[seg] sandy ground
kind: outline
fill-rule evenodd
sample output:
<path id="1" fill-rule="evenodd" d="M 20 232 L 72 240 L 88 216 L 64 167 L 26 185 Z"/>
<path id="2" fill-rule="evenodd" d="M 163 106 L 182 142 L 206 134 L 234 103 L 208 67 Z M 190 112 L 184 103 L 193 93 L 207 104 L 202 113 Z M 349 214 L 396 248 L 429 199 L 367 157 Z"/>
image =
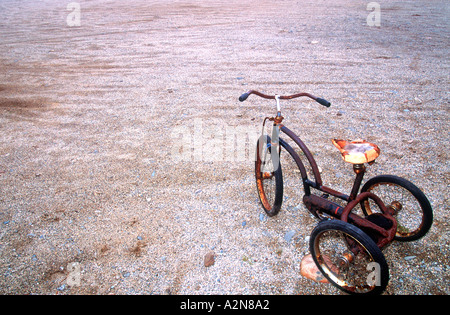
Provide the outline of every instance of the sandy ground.
<path id="1" fill-rule="evenodd" d="M 449 257 L 449 92 L 449 1 L 380 1 L 380 27 L 367 25 L 367 1 L 270 0 L 184 1 L 79 1 L 80 26 L 71 26 L 76 9 L 67 10 L 68 1 L 32 1 L 4 0 L 0 6 L 0 294 L 341 294 L 329 284 L 317 284 L 300 276 L 300 259 L 308 253 L 308 238 L 317 222 L 309 215 L 294 184 L 285 189 L 283 208 L 276 218 L 267 218 L 258 202 L 253 174 L 252 141 L 264 117 L 274 113 L 274 103 L 253 98 L 242 104 L 236 98 L 247 89 L 283 94 L 307 91 L 330 100 L 333 105 L 328 109 L 306 100 L 282 103 L 286 125 L 299 133 L 315 155 L 326 185 L 349 192 L 353 176 L 351 167 L 343 162 L 330 138 L 365 138 L 381 146 L 382 154 L 367 175 L 393 174 L 407 178 L 424 190 L 433 206 L 435 221 L 427 237 L 412 243 L 393 243 L 385 252 L 392 276 L 386 294 L 450 294 Z M 215 265 L 204 267 L 204 256 L 212 250 L 215 254 Z M 294 183 L 295 173 L 284 172 L 286 183 Z"/>

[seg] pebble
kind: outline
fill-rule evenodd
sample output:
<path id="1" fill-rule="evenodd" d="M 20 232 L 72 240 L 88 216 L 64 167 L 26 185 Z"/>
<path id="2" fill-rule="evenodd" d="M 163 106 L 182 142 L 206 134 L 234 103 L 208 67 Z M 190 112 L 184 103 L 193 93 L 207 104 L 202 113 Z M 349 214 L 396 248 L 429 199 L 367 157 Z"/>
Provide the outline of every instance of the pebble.
<path id="1" fill-rule="evenodd" d="M 266 220 L 266 217 L 262 212 L 259 216 L 260 221 L 262 222 Z"/>
<path id="2" fill-rule="evenodd" d="M 292 231 L 288 231 L 285 235 L 284 238 L 289 244 L 296 233 L 296 231 L 294 230 L 290 230 Z"/>
<path id="3" fill-rule="evenodd" d="M 408 261 L 412 260 L 416 258 L 416 256 L 407 256 L 403 258 L 405 259 L 404 260 Z"/>
<path id="4" fill-rule="evenodd" d="M 212 250 L 205 255 L 204 261 L 204 265 L 205 267 L 209 267 L 213 265 L 214 265 L 215 261 L 215 254 Z"/>

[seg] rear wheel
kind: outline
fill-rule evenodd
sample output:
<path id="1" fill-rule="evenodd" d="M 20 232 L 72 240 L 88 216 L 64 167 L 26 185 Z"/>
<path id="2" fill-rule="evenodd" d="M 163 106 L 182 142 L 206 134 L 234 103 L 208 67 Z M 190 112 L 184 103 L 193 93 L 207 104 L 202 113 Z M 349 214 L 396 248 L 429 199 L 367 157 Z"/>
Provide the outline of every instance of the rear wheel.
<path id="1" fill-rule="evenodd" d="M 397 222 L 397 230 L 395 239 L 399 241 L 411 241 L 419 239 L 425 235 L 431 227 L 433 219 L 432 209 L 429 201 L 423 192 L 417 187 L 406 179 L 391 175 L 381 175 L 370 179 L 362 188 L 360 192 L 370 192 L 375 194 L 382 200 L 386 207 L 391 209 Z M 361 208 L 366 216 L 379 212 L 379 208 L 368 200 L 361 202 Z"/>
<path id="2" fill-rule="evenodd" d="M 281 208 L 283 193 L 283 183 L 281 165 L 278 158 L 275 162 L 272 158 L 272 148 L 270 138 L 269 136 L 261 136 L 257 143 L 255 167 L 255 174 L 257 187 L 259 198 L 264 209 L 268 216 L 275 216 Z"/>
<path id="3" fill-rule="evenodd" d="M 338 288 L 350 294 L 381 294 L 385 289 L 389 280 L 389 269 L 383 254 L 373 240 L 361 230 L 355 226 L 345 222 L 337 220 L 326 220 L 319 223 L 312 233 L 310 240 L 310 251 L 317 266 L 328 281 Z"/>

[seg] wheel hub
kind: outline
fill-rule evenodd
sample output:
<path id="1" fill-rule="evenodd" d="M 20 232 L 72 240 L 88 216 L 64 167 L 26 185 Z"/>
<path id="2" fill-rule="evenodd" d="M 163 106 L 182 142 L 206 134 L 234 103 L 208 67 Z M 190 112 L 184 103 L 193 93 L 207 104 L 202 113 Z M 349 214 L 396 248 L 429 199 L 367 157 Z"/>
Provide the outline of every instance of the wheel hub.
<path id="1" fill-rule="evenodd" d="M 340 268 L 347 269 L 352 262 L 354 258 L 354 254 L 352 252 L 348 251 L 347 251 L 342 254 L 342 256 L 338 259 L 338 263 L 340 267 Z"/>
<path id="2" fill-rule="evenodd" d="M 402 204 L 398 201 L 393 201 L 388 207 L 388 209 L 391 213 L 393 215 L 397 215 L 400 210 L 402 209 Z"/>

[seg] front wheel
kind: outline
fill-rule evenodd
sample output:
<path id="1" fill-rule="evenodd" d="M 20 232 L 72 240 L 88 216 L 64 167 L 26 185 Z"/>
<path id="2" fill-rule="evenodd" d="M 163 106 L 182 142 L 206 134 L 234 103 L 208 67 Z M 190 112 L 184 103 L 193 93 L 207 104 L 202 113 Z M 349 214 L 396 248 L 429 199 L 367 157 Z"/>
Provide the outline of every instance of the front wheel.
<path id="1" fill-rule="evenodd" d="M 283 182 L 281 166 L 278 159 L 274 160 L 273 158 L 271 141 L 269 136 L 261 136 L 257 143 L 255 167 L 255 174 L 257 187 L 259 198 L 264 209 L 268 216 L 275 216 L 280 211 L 282 203 L 283 193 Z"/>
<path id="2" fill-rule="evenodd" d="M 389 280 L 389 269 L 383 254 L 373 240 L 359 228 L 349 223 L 337 220 L 326 220 L 320 222 L 312 232 L 310 240 L 310 251 L 315 263 L 324 276 L 336 287 L 350 294 L 381 294 L 385 289 Z"/>
<path id="3" fill-rule="evenodd" d="M 433 220 L 433 215 L 431 206 L 429 201 L 423 192 L 417 187 L 406 179 L 391 175 L 381 175 L 370 179 L 362 188 L 360 192 L 370 192 L 380 197 L 386 207 L 391 208 L 397 221 L 397 231 L 394 239 L 401 241 L 413 241 L 419 239 L 425 235 L 431 227 Z M 363 213 L 367 216 L 373 213 L 377 212 L 378 208 L 367 200 L 360 203 Z"/>

